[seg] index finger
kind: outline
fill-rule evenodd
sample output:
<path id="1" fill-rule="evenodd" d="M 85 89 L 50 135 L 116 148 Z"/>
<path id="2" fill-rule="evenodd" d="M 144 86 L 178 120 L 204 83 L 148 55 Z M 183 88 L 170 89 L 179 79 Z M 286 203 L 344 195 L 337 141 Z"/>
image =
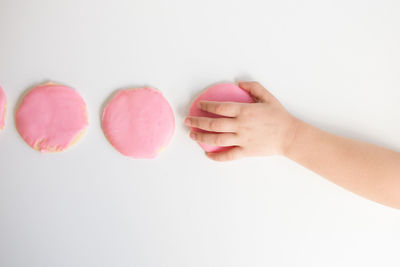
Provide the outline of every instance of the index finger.
<path id="1" fill-rule="evenodd" d="M 206 101 L 201 101 L 197 104 L 201 110 L 209 112 L 215 114 L 228 117 L 235 117 L 240 113 L 241 103 L 231 102 L 226 102 Z"/>

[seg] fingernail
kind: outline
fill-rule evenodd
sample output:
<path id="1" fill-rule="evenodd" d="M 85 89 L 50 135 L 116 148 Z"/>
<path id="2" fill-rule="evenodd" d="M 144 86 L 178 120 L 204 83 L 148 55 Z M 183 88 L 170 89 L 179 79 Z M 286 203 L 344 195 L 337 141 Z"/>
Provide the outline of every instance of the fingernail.
<path id="1" fill-rule="evenodd" d="M 190 133 L 190 138 L 195 139 L 196 138 L 196 134 L 193 132 Z"/>
<path id="2" fill-rule="evenodd" d="M 190 119 L 188 118 L 186 118 L 184 122 L 184 124 L 189 126 L 191 123 Z"/>
<path id="3" fill-rule="evenodd" d="M 197 107 L 200 108 L 201 108 L 201 102 L 199 102 L 201 101 L 197 102 Z"/>

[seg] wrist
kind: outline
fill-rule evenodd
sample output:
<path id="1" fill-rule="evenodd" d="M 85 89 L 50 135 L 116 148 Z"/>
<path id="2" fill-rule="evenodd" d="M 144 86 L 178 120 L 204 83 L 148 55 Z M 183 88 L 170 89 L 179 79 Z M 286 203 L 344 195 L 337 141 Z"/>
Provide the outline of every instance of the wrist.
<path id="1" fill-rule="evenodd" d="M 301 132 L 303 132 L 307 126 L 307 124 L 293 116 L 291 116 L 290 121 L 288 125 L 287 131 L 283 140 L 284 140 L 281 151 L 282 151 L 281 155 L 290 158 L 290 157 L 294 151 L 297 140 L 301 134 Z"/>

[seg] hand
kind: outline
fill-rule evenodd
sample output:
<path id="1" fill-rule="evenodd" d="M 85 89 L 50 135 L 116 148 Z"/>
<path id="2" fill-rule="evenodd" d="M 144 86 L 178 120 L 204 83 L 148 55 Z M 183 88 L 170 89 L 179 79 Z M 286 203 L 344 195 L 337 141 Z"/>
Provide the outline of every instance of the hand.
<path id="1" fill-rule="evenodd" d="M 223 116 L 225 118 L 218 118 L 196 117 L 190 116 L 185 119 L 185 125 L 217 133 L 197 132 L 191 131 L 190 136 L 193 140 L 210 145 L 221 146 L 234 146 L 233 148 L 225 151 L 213 153 L 207 153 L 208 157 L 214 160 L 221 161 L 226 161 L 238 159 L 243 157 L 258 156 L 283 155 L 294 138 L 297 123 L 297 119 L 287 112 L 280 102 L 260 84 L 257 82 L 239 82 L 239 86 L 250 94 L 257 102 L 253 103 L 220 102 L 206 101 L 199 101 L 199 108 L 205 111 Z"/>

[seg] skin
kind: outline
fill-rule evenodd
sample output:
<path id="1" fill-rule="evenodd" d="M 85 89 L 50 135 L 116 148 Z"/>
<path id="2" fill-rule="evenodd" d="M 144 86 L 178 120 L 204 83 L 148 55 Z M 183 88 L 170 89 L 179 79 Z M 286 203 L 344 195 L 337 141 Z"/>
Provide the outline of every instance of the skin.
<path id="1" fill-rule="evenodd" d="M 190 136 L 193 140 L 211 145 L 224 146 L 236 146 L 230 150 L 214 153 L 205 153 L 209 158 L 216 161 L 229 161 L 246 157 L 259 156 L 282 155 L 317 173 L 336 184 L 366 198 L 394 208 L 400 209 L 400 153 L 374 145 L 334 135 L 312 126 L 291 115 L 272 94 L 267 91 L 262 85 L 256 82 L 239 82 L 238 86 L 251 94 L 258 101 L 254 103 L 240 103 L 203 101 L 199 102 L 199 108 L 208 112 L 224 116 L 226 118 L 187 117 L 184 123 L 189 126 L 217 133 L 191 132 Z"/>

